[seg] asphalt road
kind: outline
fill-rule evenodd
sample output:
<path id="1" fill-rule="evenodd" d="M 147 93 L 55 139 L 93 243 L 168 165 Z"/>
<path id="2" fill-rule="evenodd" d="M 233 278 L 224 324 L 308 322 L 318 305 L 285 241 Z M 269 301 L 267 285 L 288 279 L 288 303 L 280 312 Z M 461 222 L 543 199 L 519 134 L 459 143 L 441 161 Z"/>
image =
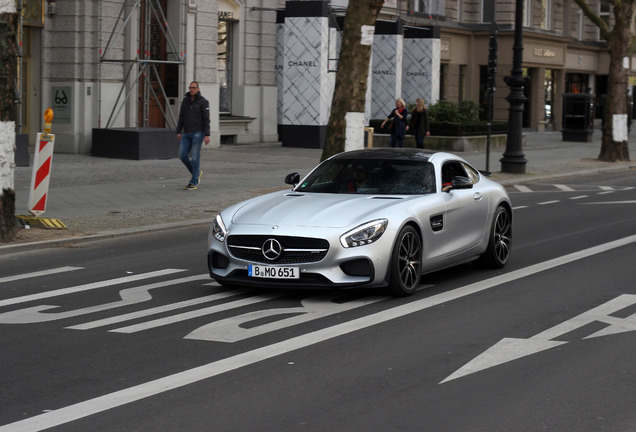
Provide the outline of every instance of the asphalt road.
<path id="1" fill-rule="evenodd" d="M 368 291 L 225 290 L 209 279 L 205 262 L 206 229 L 202 227 L 145 234 L 0 257 L 0 432 L 13 431 L 420 431 L 636 431 L 635 397 L 636 273 L 633 257 L 636 252 L 636 178 L 632 170 L 608 175 L 561 179 L 557 183 L 526 184 L 510 188 L 514 209 L 514 252 L 508 265 L 500 271 L 482 271 L 469 264 L 425 276 L 421 291 L 409 298 L 392 298 Z"/>

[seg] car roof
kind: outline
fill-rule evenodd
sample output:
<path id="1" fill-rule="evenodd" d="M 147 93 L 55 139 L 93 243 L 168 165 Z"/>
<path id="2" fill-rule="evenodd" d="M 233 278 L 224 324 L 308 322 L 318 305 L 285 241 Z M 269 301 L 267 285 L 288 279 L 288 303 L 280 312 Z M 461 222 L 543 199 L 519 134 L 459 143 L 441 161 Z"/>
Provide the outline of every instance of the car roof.
<path id="1" fill-rule="evenodd" d="M 423 162 L 429 161 L 432 162 L 436 161 L 437 163 L 451 159 L 454 160 L 464 161 L 461 157 L 445 152 L 436 152 L 428 150 L 413 148 L 368 148 L 366 149 L 354 150 L 340 153 L 333 156 L 329 159 L 338 160 L 375 160 L 379 159 L 390 160 L 409 160 Z"/>
<path id="2" fill-rule="evenodd" d="M 361 160 L 374 160 L 378 159 L 395 160 L 408 160 L 427 161 L 433 154 L 433 152 L 412 148 L 375 148 L 371 149 L 363 149 L 344 152 L 335 155 L 330 159 L 339 160 L 344 159 L 348 160 L 352 159 Z"/>

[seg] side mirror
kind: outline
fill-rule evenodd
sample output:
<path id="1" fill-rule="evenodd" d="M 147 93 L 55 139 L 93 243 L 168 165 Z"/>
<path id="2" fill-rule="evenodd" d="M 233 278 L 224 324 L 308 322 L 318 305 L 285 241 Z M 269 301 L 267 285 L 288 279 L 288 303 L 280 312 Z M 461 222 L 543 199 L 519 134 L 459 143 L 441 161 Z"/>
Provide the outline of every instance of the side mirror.
<path id="1" fill-rule="evenodd" d="M 471 180 L 467 177 L 461 176 L 457 176 L 452 179 L 452 188 L 455 189 L 469 189 L 473 188 L 473 184 Z"/>
<path id="2" fill-rule="evenodd" d="M 293 186 L 297 185 L 300 181 L 300 175 L 297 173 L 289 173 L 285 178 L 284 182 L 287 184 L 293 185 Z"/>

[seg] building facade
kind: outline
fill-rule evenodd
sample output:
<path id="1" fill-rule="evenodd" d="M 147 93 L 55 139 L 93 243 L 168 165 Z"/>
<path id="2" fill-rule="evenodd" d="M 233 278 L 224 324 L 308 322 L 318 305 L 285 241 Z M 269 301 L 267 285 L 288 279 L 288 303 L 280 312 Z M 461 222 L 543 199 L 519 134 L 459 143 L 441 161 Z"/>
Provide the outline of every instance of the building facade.
<path id="1" fill-rule="evenodd" d="M 211 102 L 211 147 L 234 143 L 281 142 L 291 145 L 301 136 L 313 136 L 312 146 L 322 145 L 337 63 L 340 25 L 348 0 L 308 1 L 316 7 L 304 8 L 301 1 L 257 0 L 24 0 L 20 78 L 20 112 L 19 131 L 33 138 L 42 128 L 42 114 L 48 106 L 55 110 L 56 152 L 90 153 L 95 128 L 175 129 L 180 104 L 190 81 L 198 81 L 203 95 Z M 367 120 L 384 116 L 394 98 L 402 97 L 409 102 L 423 96 L 429 104 L 441 99 L 486 103 L 488 43 L 496 22 L 498 51 L 493 120 L 507 121 L 509 91 L 503 80 L 512 68 L 515 10 L 515 0 L 386 0 L 374 33 Z M 592 93 L 600 106 L 606 89 L 609 58 L 598 31 L 572 0 L 524 1 L 523 68 L 529 79 L 523 126 L 535 130 L 560 130 L 563 93 Z M 589 3 L 603 19 L 611 20 L 608 0 L 594 0 Z M 396 67 L 394 76 L 380 67 L 381 61 L 389 61 Z M 635 76 L 636 62 L 628 58 L 626 65 Z M 314 11 L 303 17 L 305 10 Z"/>

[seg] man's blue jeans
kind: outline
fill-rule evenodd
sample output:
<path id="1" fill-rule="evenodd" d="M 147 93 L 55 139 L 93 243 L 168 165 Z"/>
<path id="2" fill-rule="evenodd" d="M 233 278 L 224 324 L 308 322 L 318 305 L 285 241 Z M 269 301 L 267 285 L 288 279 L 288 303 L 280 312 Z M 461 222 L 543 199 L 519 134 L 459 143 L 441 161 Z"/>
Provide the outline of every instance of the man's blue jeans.
<path id="1" fill-rule="evenodd" d="M 199 132 L 185 133 L 181 134 L 181 139 L 179 151 L 179 157 L 183 163 L 190 172 L 192 176 L 189 184 L 198 185 L 200 170 L 200 156 L 201 148 L 204 137 L 204 131 Z"/>

